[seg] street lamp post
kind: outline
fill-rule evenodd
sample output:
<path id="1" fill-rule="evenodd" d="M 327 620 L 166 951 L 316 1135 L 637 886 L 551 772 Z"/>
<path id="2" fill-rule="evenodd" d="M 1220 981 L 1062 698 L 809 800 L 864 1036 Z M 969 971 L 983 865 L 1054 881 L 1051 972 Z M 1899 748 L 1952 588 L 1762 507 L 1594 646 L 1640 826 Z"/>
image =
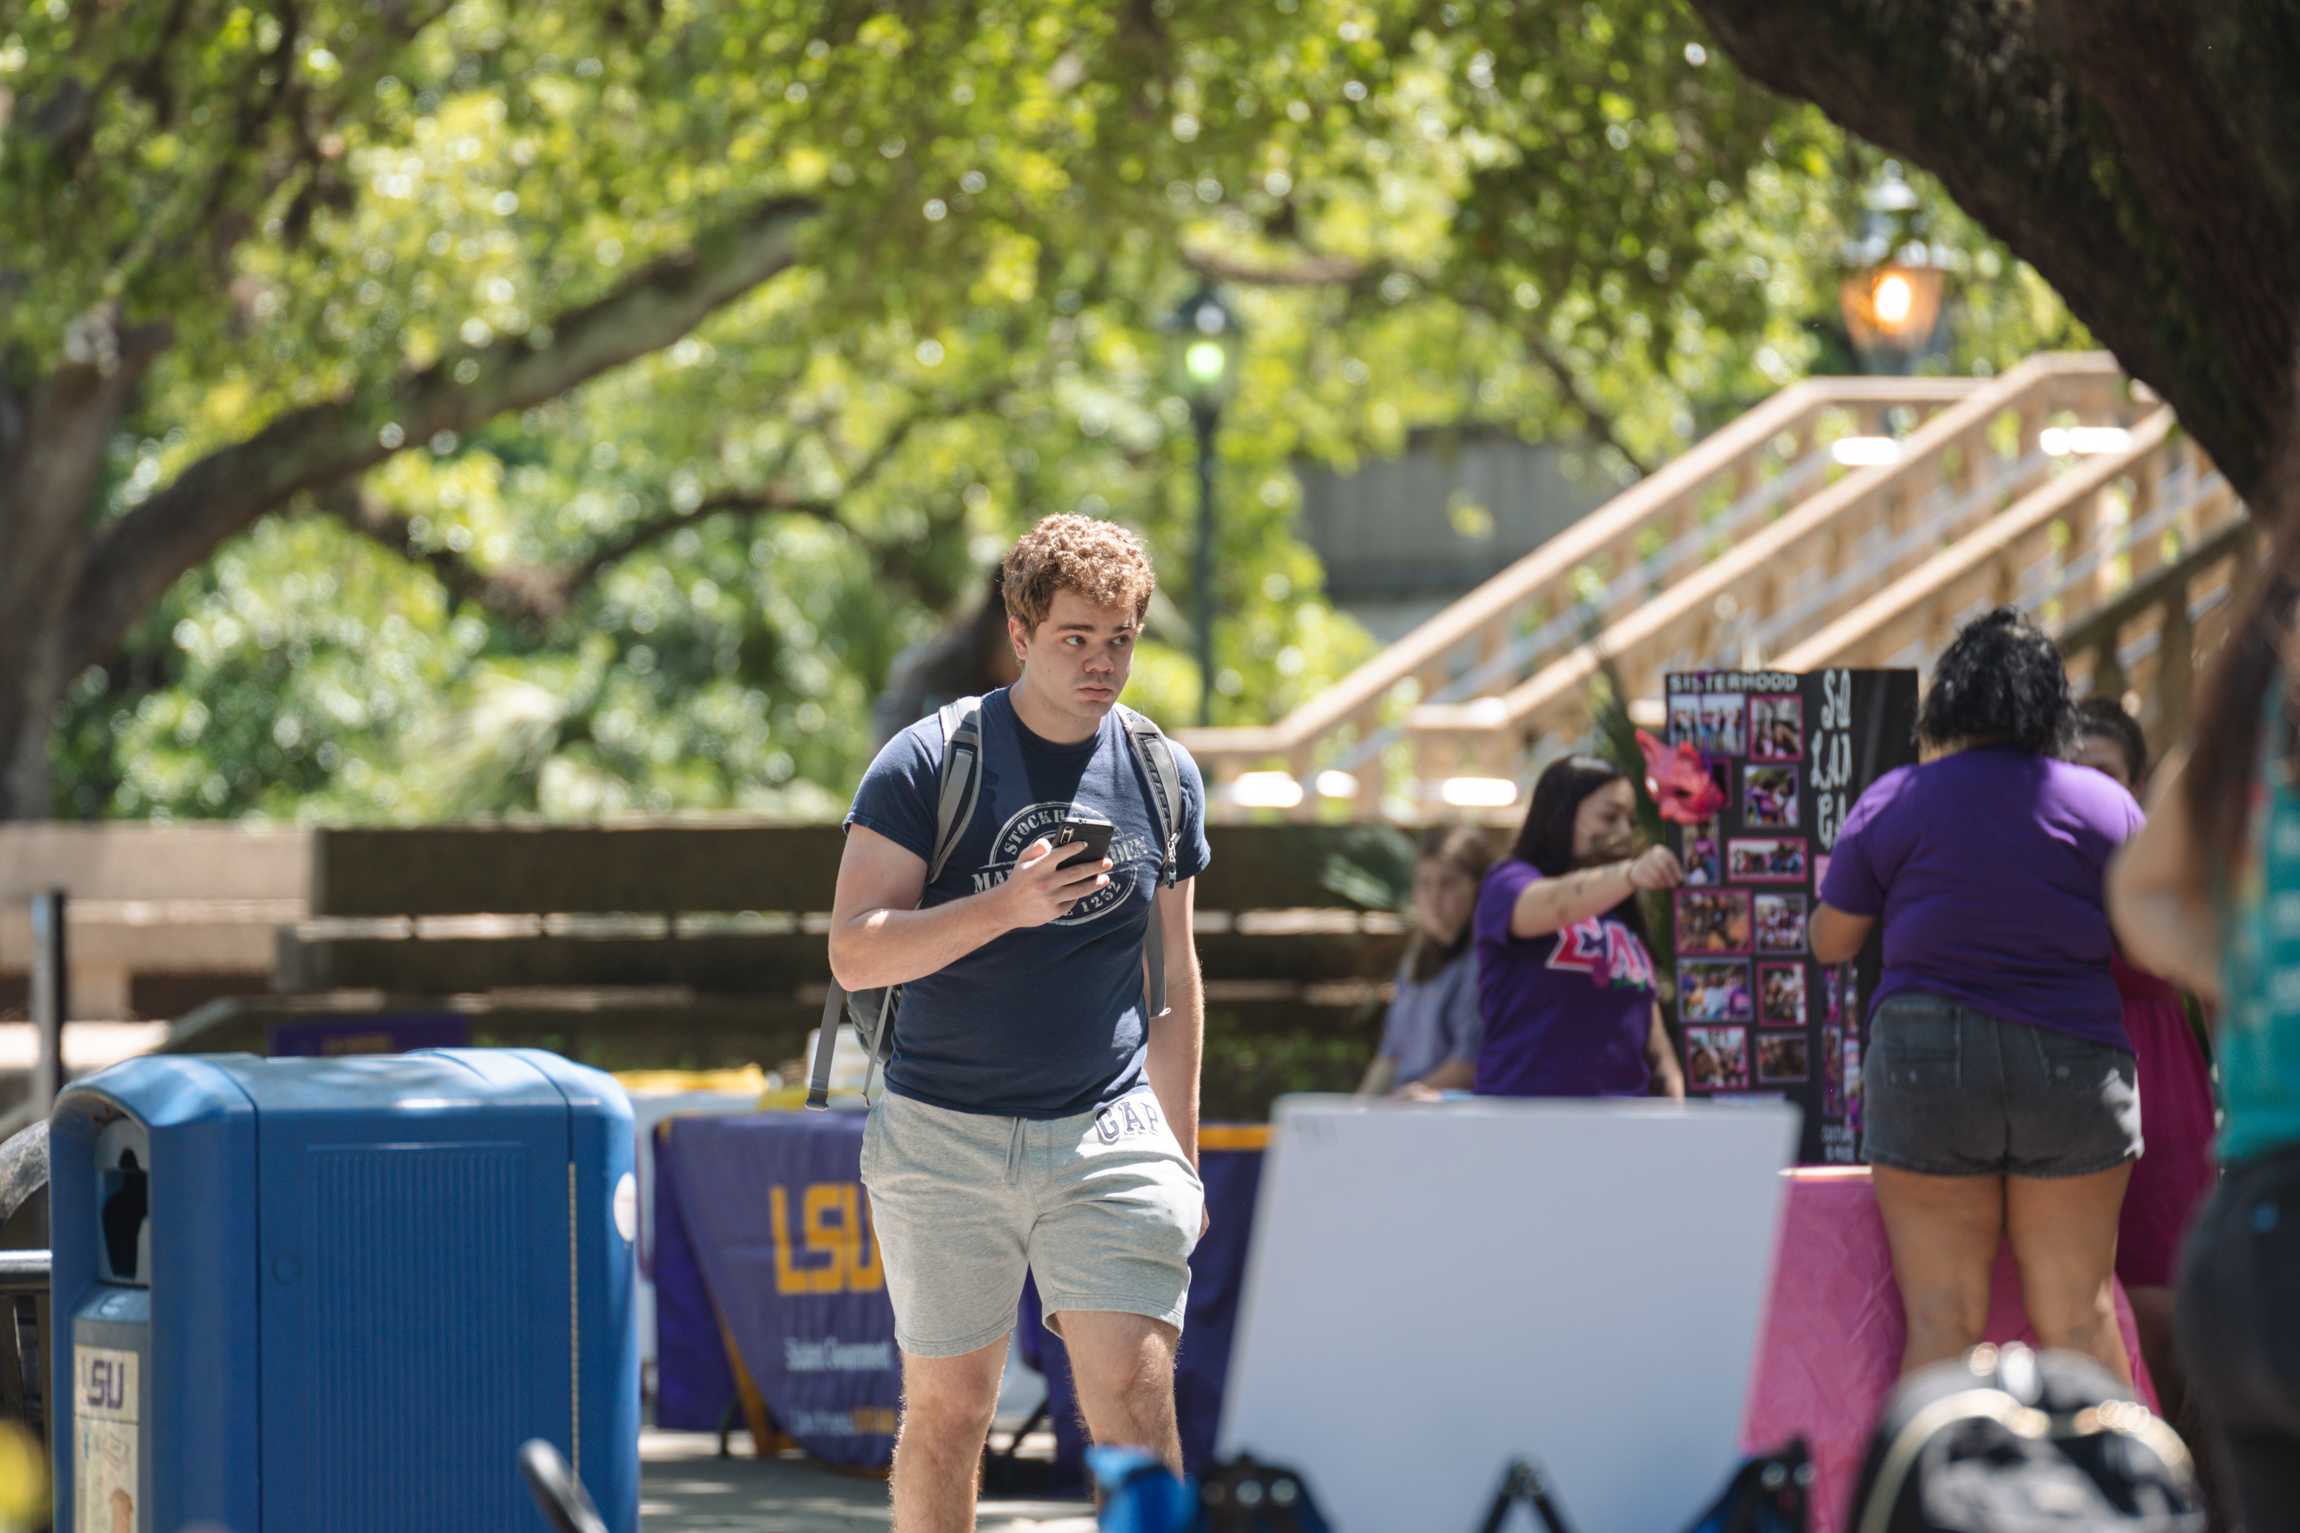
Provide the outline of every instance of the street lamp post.
<path id="1" fill-rule="evenodd" d="M 1176 311 L 1166 326 L 1173 342 L 1174 383 L 1188 405 L 1194 428 L 1198 498 L 1196 536 L 1193 563 L 1195 648 L 1200 675 L 1199 724 L 1210 724 L 1215 681 L 1213 634 L 1215 587 L 1213 553 L 1215 530 L 1214 489 L 1217 437 L 1222 409 L 1236 390 L 1237 355 L 1242 337 L 1240 323 L 1212 286 L 1201 286 Z"/>
<path id="2" fill-rule="evenodd" d="M 1911 227 L 1919 220 L 1918 197 L 1890 162 L 1881 178 L 1866 192 L 1863 232 L 1843 253 L 1849 272 L 1840 286 L 1840 304 L 1848 336 L 1866 372 L 1907 372 L 1931 344 L 1941 314 L 1945 273 L 1942 256 Z"/>

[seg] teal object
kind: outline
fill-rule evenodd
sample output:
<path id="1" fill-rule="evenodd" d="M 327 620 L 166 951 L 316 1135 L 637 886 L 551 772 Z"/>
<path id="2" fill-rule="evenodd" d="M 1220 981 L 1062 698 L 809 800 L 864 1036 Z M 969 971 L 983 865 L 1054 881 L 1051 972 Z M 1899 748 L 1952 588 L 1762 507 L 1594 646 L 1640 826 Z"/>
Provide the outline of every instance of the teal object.
<path id="1" fill-rule="evenodd" d="M 172 1533 L 191 1524 L 248 1533 L 507 1533 L 539 1526 L 516 1467 L 523 1442 L 544 1438 L 570 1459 L 613 1533 L 636 1533 L 638 1492 L 638 1370 L 634 1319 L 635 1145 L 629 1101 L 611 1078 L 539 1050 L 453 1050 L 358 1058 L 146 1056 L 68 1087 L 51 1121 L 55 1525 Z"/>
<path id="2" fill-rule="evenodd" d="M 2253 854 L 2238 871 L 2237 886 L 2226 910 L 2225 1009 L 2216 1048 L 2224 1112 L 2219 1159 L 2230 1164 L 2300 1142 L 2300 796 L 2287 781 L 2278 746 L 2284 737 L 2280 705 L 2270 706 L 2253 819 L 2257 841 Z"/>

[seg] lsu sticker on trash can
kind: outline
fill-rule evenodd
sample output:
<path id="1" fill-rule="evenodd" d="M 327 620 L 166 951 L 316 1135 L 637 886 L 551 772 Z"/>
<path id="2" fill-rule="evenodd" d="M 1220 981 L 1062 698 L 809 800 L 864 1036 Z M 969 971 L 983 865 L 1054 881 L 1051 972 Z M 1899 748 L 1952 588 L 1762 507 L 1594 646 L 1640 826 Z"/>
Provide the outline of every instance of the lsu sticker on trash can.
<path id="1" fill-rule="evenodd" d="M 133 1351 L 76 1345 L 74 1369 L 74 1416 L 76 1435 L 74 1501 L 77 1511 L 75 1533 L 138 1533 L 140 1385 L 139 1358 Z"/>

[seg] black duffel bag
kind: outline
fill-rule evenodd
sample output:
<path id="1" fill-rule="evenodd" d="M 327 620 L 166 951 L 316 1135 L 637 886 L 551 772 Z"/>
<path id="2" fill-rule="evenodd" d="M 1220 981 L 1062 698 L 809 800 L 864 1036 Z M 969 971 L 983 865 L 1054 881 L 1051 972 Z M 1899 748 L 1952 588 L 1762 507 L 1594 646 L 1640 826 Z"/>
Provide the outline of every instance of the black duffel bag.
<path id="1" fill-rule="evenodd" d="M 2016 1344 L 1978 1347 L 1963 1360 L 1935 1365 L 1905 1380 L 1890 1397 L 1870 1445 L 1845 1533 L 2202 1533 L 2207 1525 L 2191 1457 L 2178 1435 L 2093 1360 L 2065 1352 L 2040 1354 Z"/>

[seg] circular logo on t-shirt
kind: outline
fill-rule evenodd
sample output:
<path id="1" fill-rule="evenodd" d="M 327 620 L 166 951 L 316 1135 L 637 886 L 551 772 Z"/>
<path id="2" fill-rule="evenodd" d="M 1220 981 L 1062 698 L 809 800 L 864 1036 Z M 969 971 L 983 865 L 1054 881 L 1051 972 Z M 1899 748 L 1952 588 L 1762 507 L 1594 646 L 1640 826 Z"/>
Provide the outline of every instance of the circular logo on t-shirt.
<path id="1" fill-rule="evenodd" d="M 1140 836 L 1120 831 L 1112 837 L 1110 883 L 1079 901 L 1070 912 L 1049 924 L 1078 925 L 1100 918 L 1124 902 L 1138 880 L 1138 869 L 1145 861 L 1155 861 L 1155 853 Z M 1050 839 L 1074 808 L 1092 808 L 1065 802 L 1032 803 L 1009 818 L 993 841 L 992 868 L 1009 875 L 1022 853 L 1042 837 Z"/>

